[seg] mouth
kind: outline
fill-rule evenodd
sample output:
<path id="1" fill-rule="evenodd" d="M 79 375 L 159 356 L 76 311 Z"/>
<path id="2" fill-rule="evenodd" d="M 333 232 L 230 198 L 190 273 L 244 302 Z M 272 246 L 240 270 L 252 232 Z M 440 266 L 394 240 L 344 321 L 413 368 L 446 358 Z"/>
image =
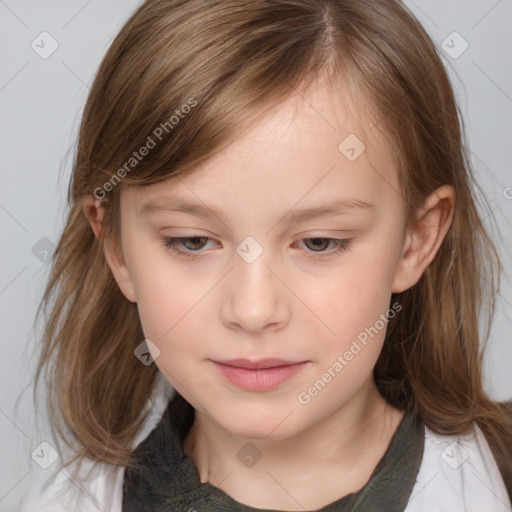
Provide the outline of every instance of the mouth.
<path id="1" fill-rule="evenodd" d="M 309 363 L 309 361 L 302 361 L 296 362 L 277 359 L 263 359 L 255 361 L 250 361 L 246 359 L 235 359 L 226 361 L 211 361 L 223 377 L 239 387 L 247 390 L 260 391 L 269 390 L 277 387 L 304 369 Z"/>

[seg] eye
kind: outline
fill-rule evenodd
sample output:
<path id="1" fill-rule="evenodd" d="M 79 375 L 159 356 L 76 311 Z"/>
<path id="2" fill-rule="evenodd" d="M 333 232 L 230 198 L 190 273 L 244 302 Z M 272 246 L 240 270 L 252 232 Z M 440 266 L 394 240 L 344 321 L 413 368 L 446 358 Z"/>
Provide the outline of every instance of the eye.
<path id="1" fill-rule="evenodd" d="M 163 243 L 166 248 L 171 250 L 178 254 L 187 258 L 193 259 L 197 257 L 193 252 L 199 252 L 199 249 L 205 246 L 203 242 L 210 240 L 208 237 L 200 236 L 193 236 L 189 237 L 167 237 L 163 239 Z M 191 249 L 185 246 L 186 250 L 181 249 L 183 242 L 193 241 L 190 245 L 193 247 Z"/>
<path id="2" fill-rule="evenodd" d="M 349 250 L 349 240 L 331 238 L 318 237 L 314 238 L 307 238 L 302 240 L 308 248 L 313 247 L 314 249 L 308 252 L 317 253 L 322 257 L 326 257 L 340 252 Z M 334 249 L 330 251 L 322 250 L 326 246 L 328 247 L 331 242 L 334 246 Z M 313 242 L 311 245 L 307 242 Z"/>

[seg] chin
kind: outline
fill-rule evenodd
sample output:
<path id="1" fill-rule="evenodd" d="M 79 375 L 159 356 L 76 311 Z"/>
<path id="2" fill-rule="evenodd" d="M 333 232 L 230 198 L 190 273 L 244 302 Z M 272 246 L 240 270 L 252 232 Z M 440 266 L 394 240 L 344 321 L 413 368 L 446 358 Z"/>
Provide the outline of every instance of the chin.
<path id="1" fill-rule="evenodd" d="M 264 419 L 261 414 L 256 414 L 244 415 L 240 413 L 236 421 L 234 421 L 235 415 L 228 415 L 223 421 L 219 422 L 222 428 L 234 436 L 245 441 L 277 441 L 286 439 L 294 436 L 298 431 L 295 424 L 290 422 L 292 414 L 285 420 L 287 415 L 281 416 L 274 416 Z"/>

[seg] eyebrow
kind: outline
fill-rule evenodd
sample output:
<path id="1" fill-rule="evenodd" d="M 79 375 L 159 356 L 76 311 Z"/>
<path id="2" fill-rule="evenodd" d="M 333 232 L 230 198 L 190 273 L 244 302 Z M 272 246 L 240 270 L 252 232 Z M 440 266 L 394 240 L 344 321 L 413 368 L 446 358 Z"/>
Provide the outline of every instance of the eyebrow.
<path id="1" fill-rule="evenodd" d="M 284 214 L 281 218 L 275 222 L 296 223 L 317 218 L 334 216 L 352 212 L 366 213 L 371 211 L 375 208 L 374 204 L 364 201 L 356 199 L 339 199 L 325 203 L 317 207 L 298 209 L 291 209 Z M 166 196 L 161 198 L 154 198 L 143 205 L 140 211 L 140 216 L 145 216 L 149 214 L 163 211 L 173 213 L 184 213 L 204 218 L 208 218 L 214 215 L 226 224 L 229 220 L 226 215 L 221 209 L 214 206 L 206 206 L 205 204 L 189 202 L 181 199 L 172 200 Z"/>

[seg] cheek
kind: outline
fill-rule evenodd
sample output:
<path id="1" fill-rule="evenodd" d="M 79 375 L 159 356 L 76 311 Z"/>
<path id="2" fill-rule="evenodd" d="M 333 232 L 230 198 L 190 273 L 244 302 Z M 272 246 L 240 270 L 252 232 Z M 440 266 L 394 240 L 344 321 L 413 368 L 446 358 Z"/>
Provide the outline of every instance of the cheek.
<path id="1" fill-rule="evenodd" d="M 193 286 L 189 282 L 186 289 L 182 286 L 179 280 L 166 279 L 163 275 L 157 280 L 148 279 L 144 285 L 139 287 L 138 302 L 138 310 L 142 326 L 145 334 L 148 338 L 156 340 L 164 346 L 171 344 L 173 339 L 178 339 L 188 332 L 192 332 L 197 323 L 196 315 L 200 313 L 201 307 L 201 297 L 206 293 L 197 286 Z"/>
<path id="2" fill-rule="evenodd" d="M 194 279 L 190 274 L 183 271 L 183 265 L 174 263 L 171 257 L 166 254 L 160 247 L 152 247 L 151 250 L 137 250 L 130 253 L 131 259 L 129 263 L 137 300 L 137 307 L 144 335 L 158 345 L 161 351 L 176 339 L 178 333 L 193 329 L 193 317 L 201 310 L 202 298 L 208 290 L 207 285 L 203 280 Z"/>
<path id="3" fill-rule="evenodd" d="M 205 338 L 197 332 L 198 324 L 197 314 L 200 314 L 201 305 L 198 301 L 202 294 L 182 293 L 178 288 L 160 285 L 149 287 L 138 302 L 139 315 L 145 338 L 150 340 L 158 347 L 159 353 L 154 362 L 161 372 L 173 386 L 186 396 L 186 389 L 192 389 L 198 385 L 195 365 L 200 365 L 205 353 Z"/>
<path id="4" fill-rule="evenodd" d="M 340 355 L 344 357 L 343 370 L 336 381 L 349 387 L 363 379 L 370 373 L 381 352 L 388 324 L 388 317 L 397 314 L 390 303 L 391 293 L 391 284 L 396 260 L 395 255 L 386 246 L 386 240 L 383 236 L 381 240 L 374 239 L 363 247 L 358 247 L 357 252 L 344 259 L 341 264 L 320 283 L 309 282 L 300 287 L 300 293 L 316 315 L 307 314 L 311 339 L 315 340 L 320 370 L 325 371 L 335 363 Z"/>
<path id="5" fill-rule="evenodd" d="M 384 260 L 376 260 L 372 254 L 354 256 L 354 263 L 346 261 L 321 284 L 312 282 L 300 287 L 298 295 L 305 298 L 304 302 L 310 306 L 315 315 L 310 315 L 311 326 L 321 330 L 323 339 L 330 340 L 339 347 L 356 336 L 366 328 L 373 326 L 390 307 L 391 287 L 390 277 L 392 273 Z"/>

